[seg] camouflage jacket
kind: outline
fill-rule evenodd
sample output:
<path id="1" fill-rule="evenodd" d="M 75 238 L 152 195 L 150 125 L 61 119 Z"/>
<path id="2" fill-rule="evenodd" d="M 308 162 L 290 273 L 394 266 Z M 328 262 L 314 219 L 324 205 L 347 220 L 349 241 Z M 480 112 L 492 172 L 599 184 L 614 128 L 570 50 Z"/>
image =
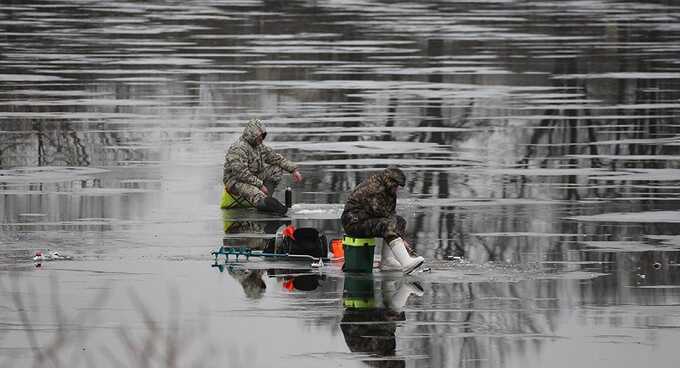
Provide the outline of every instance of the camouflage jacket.
<path id="1" fill-rule="evenodd" d="M 371 176 L 356 187 L 350 194 L 345 205 L 341 218 L 343 226 L 364 221 L 371 218 L 377 218 L 390 217 L 396 214 L 396 195 L 391 189 L 389 179 L 386 174 L 384 172 Z"/>
<path id="2" fill-rule="evenodd" d="M 281 167 L 281 169 L 288 172 L 292 172 L 296 169 L 296 165 L 279 154 L 275 152 L 269 147 L 263 144 L 257 145 L 256 140 L 258 136 L 266 131 L 262 122 L 255 119 L 249 121 L 244 130 L 239 140 L 231 145 L 226 153 L 223 174 L 223 182 L 227 188 L 231 188 L 236 182 L 240 182 L 252 185 L 258 188 L 262 187 L 263 181 L 257 176 L 263 171 L 267 165 L 271 165 Z"/>

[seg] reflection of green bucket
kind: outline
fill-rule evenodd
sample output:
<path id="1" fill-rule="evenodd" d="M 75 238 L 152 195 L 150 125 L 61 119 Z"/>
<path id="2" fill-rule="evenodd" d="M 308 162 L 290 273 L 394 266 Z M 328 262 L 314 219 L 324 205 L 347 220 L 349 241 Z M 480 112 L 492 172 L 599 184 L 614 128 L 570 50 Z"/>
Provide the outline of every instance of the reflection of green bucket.
<path id="1" fill-rule="evenodd" d="M 358 276 L 347 275 L 344 280 L 343 303 L 344 307 L 348 309 L 371 309 L 376 307 L 374 281 L 372 275 L 364 276 Z"/>
<path id="2" fill-rule="evenodd" d="M 371 273 L 373 269 L 373 263 L 375 244 L 375 238 L 355 238 L 346 236 L 343 238 L 344 260 L 344 265 L 343 270 L 346 272 Z"/>
<path id="3" fill-rule="evenodd" d="M 235 208 L 243 208 L 252 207 L 252 205 L 244 199 L 240 198 L 236 199 L 228 192 L 225 189 L 222 193 L 220 204 L 220 208 L 224 209 Z"/>

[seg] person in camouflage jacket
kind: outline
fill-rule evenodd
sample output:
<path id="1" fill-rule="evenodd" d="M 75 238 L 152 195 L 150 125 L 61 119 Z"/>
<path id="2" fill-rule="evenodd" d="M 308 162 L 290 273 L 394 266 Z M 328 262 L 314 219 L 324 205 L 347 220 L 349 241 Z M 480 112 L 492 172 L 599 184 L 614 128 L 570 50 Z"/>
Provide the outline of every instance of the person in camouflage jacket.
<path id="1" fill-rule="evenodd" d="M 256 118 L 248 122 L 239 140 L 231 145 L 226 153 L 223 174 L 223 181 L 225 189 L 235 198 L 242 198 L 257 208 L 267 206 L 261 205 L 264 199 L 270 198 L 281 179 L 283 171 L 291 173 L 295 182 L 302 181 L 302 176 L 294 163 L 274 151 L 263 143 L 267 133 L 264 123 Z"/>
<path id="2" fill-rule="evenodd" d="M 350 194 L 346 202 L 341 219 L 343 227 L 348 236 L 357 237 L 377 237 L 384 238 L 387 243 L 399 237 L 405 237 L 406 222 L 403 217 L 396 215 L 396 203 L 397 197 L 396 190 L 400 184 L 404 186 L 405 178 L 401 170 L 394 168 L 388 168 L 378 174 L 371 176 L 359 184 Z"/>
<path id="3" fill-rule="evenodd" d="M 406 179 L 402 170 L 390 166 L 378 174 L 371 176 L 357 186 L 350 194 L 346 202 L 341 218 L 342 225 L 347 236 L 360 238 L 377 237 L 384 239 L 381 266 L 384 269 L 402 268 L 405 272 L 410 273 L 423 263 L 424 259 L 420 257 L 410 257 L 413 251 L 404 239 L 406 235 L 406 219 L 396 214 L 396 203 L 398 187 L 405 185 Z"/>

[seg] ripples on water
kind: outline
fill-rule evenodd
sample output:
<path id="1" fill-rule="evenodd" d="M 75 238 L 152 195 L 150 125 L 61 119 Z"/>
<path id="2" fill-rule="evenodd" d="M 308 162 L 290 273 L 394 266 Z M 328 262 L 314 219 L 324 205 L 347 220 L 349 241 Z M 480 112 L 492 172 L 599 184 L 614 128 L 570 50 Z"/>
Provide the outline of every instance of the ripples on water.
<path id="1" fill-rule="evenodd" d="M 595 362 L 598 355 L 617 365 L 672 362 L 679 323 L 678 294 L 680 111 L 680 5 L 672 1 L 320 1 L 80 2 L 3 0 L 0 10 L 0 261 L 4 269 L 31 269 L 30 257 L 35 249 L 53 248 L 73 254 L 90 268 L 128 269 L 125 261 L 194 259 L 202 262 L 221 237 L 222 224 L 216 207 L 224 151 L 250 116 L 265 119 L 270 126 L 271 145 L 300 163 L 307 180 L 295 189 L 295 201 L 307 204 L 307 222 L 331 232 L 339 231 L 335 217 L 347 191 L 378 168 L 399 164 L 409 175 L 399 203 L 418 251 L 432 261 L 433 272 L 418 277 L 426 292 L 409 298 L 403 315 L 371 311 L 356 316 L 341 306 L 343 275 L 333 268 L 316 293 L 282 294 L 271 291 L 274 276 L 260 272 L 270 286 L 252 306 L 247 298 L 229 302 L 233 311 L 254 307 L 250 321 L 266 320 L 272 303 L 282 311 L 301 310 L 319 319 L 306 327 L 254 328 L 262 334 L 314 336 L 312 347 L 296 347 L 271 353 L 306 366 L 329 358 L 351 365 L 361 360 L 384 366 L 558 366 Z M 388 318 L 396 330 L 395 346 L 384 351 L 361 350 L 352 336 L 354 323 L 363 318 Z M 395 281 L 378 276 L 361 291 L 393 290 Z M 23 338 L 3 328 L 1 336 L 21 353 Z M 0 315 L 15 322 L 14 304 L 1 302 Z M 240 360 L 251 365 L 266 364 L 268 357 L 252 361 L 242 353 Z M 193 280 L 200 284 L 215 277 L 212 273 Z M 87 303 L 87 294 L 73 308 Z M 210 322 L 220 326 L 224 316 Z"/>

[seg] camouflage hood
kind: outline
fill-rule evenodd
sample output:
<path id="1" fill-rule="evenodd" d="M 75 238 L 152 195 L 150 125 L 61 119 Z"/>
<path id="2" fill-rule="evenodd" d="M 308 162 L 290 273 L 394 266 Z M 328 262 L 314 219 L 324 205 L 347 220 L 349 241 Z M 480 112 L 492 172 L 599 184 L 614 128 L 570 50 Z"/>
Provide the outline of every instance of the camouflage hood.
<path id="1" fill-rule="evenodd" d="M 266 129 L 263 122 L 258 119 L 251 119 L 247 124 L 244 129 L 241 137 L 252 146 L 256 146 L 256 138 L 263 133 L 266 133 Z"/>
<path id="2" fill-rule="evenodd" d="M 394 184 L 404 187 L 406 183 L 406 178 L 402 170 L 398 168 L 394 167 L 388 167 L 379 174 L 385 184 L 390 187 Z"/>

